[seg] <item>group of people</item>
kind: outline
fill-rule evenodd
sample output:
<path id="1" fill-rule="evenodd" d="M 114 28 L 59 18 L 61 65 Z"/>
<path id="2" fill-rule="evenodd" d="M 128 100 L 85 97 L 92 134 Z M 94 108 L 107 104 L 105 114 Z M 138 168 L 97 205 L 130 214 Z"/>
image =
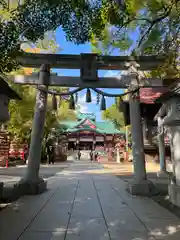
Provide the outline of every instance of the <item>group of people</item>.
<path id="1" fill-rule="evenodd" d="M 99 156 L 97 152 L 96 153 L 92 151 L 90 153 L 90 160 L 93 161 L 93 160 L 98 161 L 98 158 Z M 80 160 L 81 156 L 81 151 L 79 150 L 77 154 L 77 159 Z"/>

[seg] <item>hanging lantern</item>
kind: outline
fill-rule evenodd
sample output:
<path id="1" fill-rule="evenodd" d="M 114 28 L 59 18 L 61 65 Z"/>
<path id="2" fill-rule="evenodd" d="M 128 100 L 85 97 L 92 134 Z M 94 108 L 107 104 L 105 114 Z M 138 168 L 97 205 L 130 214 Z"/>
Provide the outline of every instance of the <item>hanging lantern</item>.
<path id="1" fill-rule="evenodd" d="M 102 96 L 100 107 L 101 112 L 102 111 L 106 110 L 106 103 L 105 98 L 106 97 Z"/>
<path id="2" fill-rule="evenodd" d="M 69 109 L 70 109 L 74 110 L 75 108 L 75 103 L 73 95 L 70 96 Z"/>
<path id="3" fill-rule="evenodd" d="M 97 97 L 96 101 L 97 99 L 97 106 L 100 102 L 100 94 L 98 92 L 96 96 Z"/>
<path id="4" fill-rule="evenodd" d="M 89 103 L 92 101 L 91 94 L 91 92 L 89 88 L 88 87 L 86 94 L 86 102 Z"/>
<path id="5" fill-rule="evenodd" d="M 75 95 L 75 102 L 77 105 L 78 99 L 78 92 L 76 92 Z"/>
<path id="6" fill-rule="evenodd" d="M 57 109 L 57 100 L 55 95 L 53 93 L 52 100 L 52 108 L 55 112 Z"/>

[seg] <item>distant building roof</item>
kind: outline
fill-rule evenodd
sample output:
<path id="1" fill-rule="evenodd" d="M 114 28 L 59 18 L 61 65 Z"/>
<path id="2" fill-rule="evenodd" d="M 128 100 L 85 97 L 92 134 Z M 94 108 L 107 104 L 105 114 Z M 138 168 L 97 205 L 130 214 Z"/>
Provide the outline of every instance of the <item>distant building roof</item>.
<path id="1" fill-rule="evenodd" d="M 92 115 L 88 114 L 88 118 L 86 113 L 84 116 L 86 116 L 85 118 L 80 120 L 81 121 L 61 121 L 59 124 L 60 129 L 64 129 L 64 132 L 69 133 L 71 133 L 83 131 L 90 131 L 95 132 L 101 134 L 124 134 L 124 131 L 119 131 L 112 122 L 108 121 L 101 122 L 97 122 L 91 119 L 92 117 Z M 93 117 L 94 119 L 94 114 Z M 82 116 L 84 115 L 80 115 Z"/>
<path id="2" fill-rule="evenodd" d="M 96 120 L 96 117 L 94 113 L 86 113 L 78 112 L 77 115 L 77 119 L 81 120 L 87 118 L 92 120 Z"/>

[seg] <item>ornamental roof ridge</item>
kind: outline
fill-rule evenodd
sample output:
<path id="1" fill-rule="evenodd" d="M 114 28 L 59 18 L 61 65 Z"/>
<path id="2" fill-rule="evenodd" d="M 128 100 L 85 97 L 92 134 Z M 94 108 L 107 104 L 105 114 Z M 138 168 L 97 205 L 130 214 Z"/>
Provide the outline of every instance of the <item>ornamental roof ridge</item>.
<path id="1" fill-rule="evenodd" d="M 84 113 L 82 112 L 78 112 L 77 114 L 77 118 L 85 118 L 96 119 L 96 117 L 94 113 L 88 113 L 90 112 Z"/>

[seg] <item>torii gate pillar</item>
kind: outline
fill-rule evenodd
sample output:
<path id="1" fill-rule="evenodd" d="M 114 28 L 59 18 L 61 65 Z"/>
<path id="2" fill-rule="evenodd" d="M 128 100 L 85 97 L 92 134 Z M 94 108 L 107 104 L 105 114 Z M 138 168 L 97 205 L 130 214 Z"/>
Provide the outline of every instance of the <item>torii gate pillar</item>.
<path id="1" fill-rule="evenodd" d="M 129 98 L 130 114 L 131 127 L 132 141 L 133 167 L 134 165 L 134 178 L 133 182 L 129 182 L 128 185 L 127 189 L 131 194 L 136 195 L 149 195 L 152 189 L 152 184 L 151 182 L 147 180 L 146 168 L 145 164 L 144 145 L 143 141 L 142 122 L 140 111 L 140 109 L 139 90 L 135 94 L 131 93 Z M 130 67 L 129 68 L 129 74 L 131 77 L 131 82 L 130 89 L 134 89 L 133 88 L 138 86 L 138 79 L 137 64 L 133 63 L 126 66 Z"/>
<path id="2" fill-rule="evenodd" d="M 31 138 L 30 148 L 29 150 L 28 163 L 25 175 L 20 181 L 18 184 L 18 186 L 22 194 L 36 194 L 44 192 L 47 188 L 47 182 L 43 180 L 43 179 L 39 177 L 39 173 L 41 157 L 42 141 L 44 130 L 44 126 L 46 114 L 47 104 L 47 95 L 48 95 L 46 91 L 43 91 L 37 90 L 36 99 L 35 111 L 34 116 L 32 127 Z M 39 80 L 43 82 L 44 82 L 44 84 L 48 85 L 49 80 L 50 76 L 50 66 L 45 64 L 41 66 L 39 76 Z M 47 88 L 46 85 L 45 88 Z"/>

